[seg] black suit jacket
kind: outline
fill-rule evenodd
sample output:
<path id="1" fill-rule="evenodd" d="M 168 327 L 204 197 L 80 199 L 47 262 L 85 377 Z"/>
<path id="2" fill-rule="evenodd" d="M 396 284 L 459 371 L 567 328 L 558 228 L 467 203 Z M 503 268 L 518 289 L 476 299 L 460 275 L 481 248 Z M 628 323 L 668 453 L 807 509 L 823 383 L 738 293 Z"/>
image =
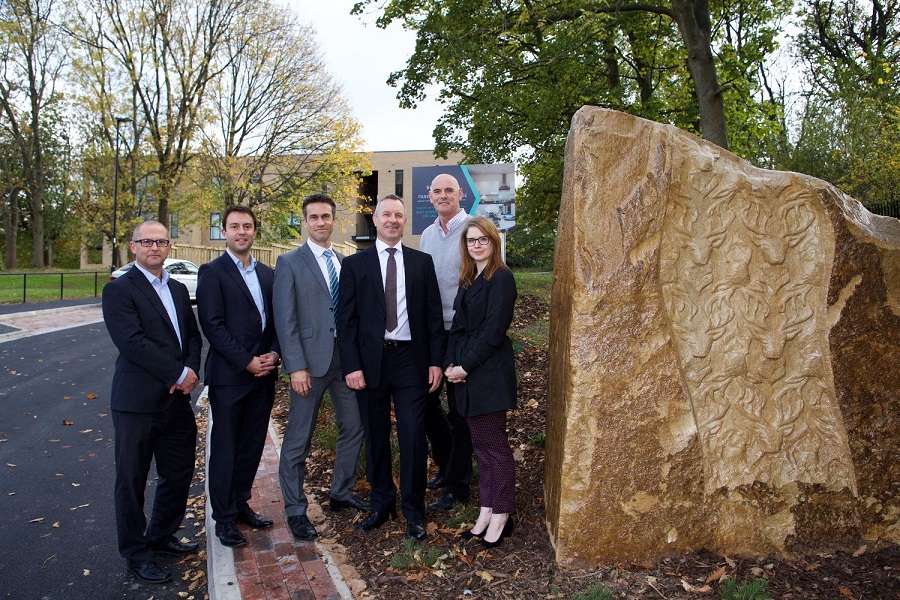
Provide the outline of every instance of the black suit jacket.
<path id="1" fill-rule="evenodd" d="M 479 275 L 469 288 L 460 288 L 454 302 L 454 317 L 449 336 L 448 349 L 444 365 L 455 364 L 461 366 L 467 373 L 466 382 L 454 385 L 455 398 L 460 414 L 469 417 L 514 409 L 516 405 L 516 379 L 513 348 L 507 332 L 512 320 L 517 291 L 512 271 L 504 268 L 497 270 L 489 281 Z"/>
<path id="2" fill-rule="evenodd" d="M 104 320 L 113 342 L 119 351 L 112 386 L 111 409 L 121 411 L 148 413 L 165 410 L 176 397 L 187 397 L 179 391 L 169 394 L 169 390 L 177 381 L 186 365 L 199 374 L 202 339 L 191 305 L 187 289 L 184 285 L 170 278 L 168 283 L 173 299 L 182 340 L 181 346 L 162 301 L 142 271 L 135 267 L 104 287 L 102 301 Z"/>
<path id="3" fill-rule="evenodd" d="M 205 365 L 204 382 L 209 385 L 234 385 L 251 384 L 259 380 L 245 368 L 254 357 L 272 351 L 279 352 L 272 301 L 273 293 L 274 271 L 258 261 L 255 269 L 262 293 L 267 319 L 263 329 L 261 316 L 243 276 L 227 252 L 218 258 L 201 266 L 198 275 L 197 302 L 200 325 L 210 345 Z M 277 368 L 266 377 L 277 377 Z"/>
<path id="4" fill-rule="evenodd" d="M 344 374 L 362 370 L 368 387 L 379 386 L 386 319 L 384 286 L 376 246 L 372 246 L 343 260 L 340 279 L 338 315 L 338 343 Z M 429 366 L 441 367 L 445 340 L 441 298 L 432 258 L 428 254 L 403 246 L 402 250 L 405 277 L 407 312 L 417 369 L 422 373 L 423 381 L 427 381 Z"/>

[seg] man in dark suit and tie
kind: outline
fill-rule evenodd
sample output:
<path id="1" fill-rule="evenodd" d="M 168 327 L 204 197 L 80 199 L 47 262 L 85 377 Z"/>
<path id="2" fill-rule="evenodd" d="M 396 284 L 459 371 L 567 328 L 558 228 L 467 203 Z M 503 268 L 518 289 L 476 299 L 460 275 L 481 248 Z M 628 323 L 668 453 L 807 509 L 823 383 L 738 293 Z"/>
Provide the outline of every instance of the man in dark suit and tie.
<path id="1" fill-rule="evenodd" d="M 131 572 L 144 581 L 162 583 L 171 579 L 171 574 L 158 566 L 154 559 L 154 552 L 183 555 L 198 551 L 198 544 L 181 541 L 174 536 L 184 518 L 195 462 L 196 424 L 189 394 L 198 383 L 202 339 L 185 285 L 171 279 L 163 267 L 169 252 L 168 231 L 159 221 L 145 221 L 134 230 L 130 247 L 136 258 L 134 267 L 104 287 L 102 299 L 104 320 L 113 342 L 119 351 L 111 391 L 111 405 L 115 436 L 116 479 L 114 496 L 119 551 Z M 159 477 L 149 524 L 144 512 L 145 488 L 152 459 Z"/>
<path id="2" fill-rule="evenodd" d="M 197 304 L 201 327 L 210 345 L 205 366 L 205 381 L 209 386 L 209 397 L 212 415 L 212 428 L 208 461 L 208 484 L 216 535 L 225 546 L 243 546 L 246 540 L 235 524 L 240 522 L 255 528 L 269 528 L 274 522 L 249 508 L 252 486 L 264 448 L 270 413 L 274 402 L 274 388 L 280 359 L 273 315 L 273 288 L 274 274 L 271 268 L 255 260 L 250 253 L 259 227 L 255 215 L 247 206 L 233 205 L 224 211 L 222 228 L 226 243 L 226 252 L 218 258 L 202 266 L 198 272 Z"/>
<path id="3" fill-rule="evenodd" d="M 321 402 L 325 392 L 329 393 L 338 428 L 338 435 L 329 504 L 332 511 L 347 509 L 369 510 L 369 503 L 353 495 L 359 453 L 363 438 L 363 431 L 355 395 L 344 383 L 338 351 L 335 318 L 338 290 L 338 280 L 343 256 L 334 251 L 331 241 L 335 220 L 335 203 L 328 195 L 316 194 L 306 198 L 302 206 L 304 222 L 308 235 L 307 243 L 277 259 L 275 281 L 275 323 L 286 371 L 291 375 L 291 402 L 288 422 L 284 432 L 279 465 L 279 479 L 289 527 L 296 538 L 306 540 L 316 538 L 318 533 L 306 514 L 309 501 L 303 491 L 306 462 Z"/>
<path id="4" fill-rule="evenodd" d="M 372 513 L 356 528 L 365 531 L 377 528 L 396 514 L 396 493 L 391 470 L 391 398 L 394 403 L 400 455 L 401 508 L 407 521 L 406 537 L 420 541 L 427 536 L 424 526 L 427 446 L 424 428 L 425 397 L 440 386 L 445 332 L 443 324 L 441 299 L 432 258 L 428 255 L 400 244 L 406 221 L 405 207 L 399 196 L 387 195 L 379 201 L 373 216 L 378 238 L 373 246 L 344 260 L 340 281 L 338 317 L 339 348 L 347 385 L 356 392 L 365 433 L 367 474 L 371 487 Z"/>

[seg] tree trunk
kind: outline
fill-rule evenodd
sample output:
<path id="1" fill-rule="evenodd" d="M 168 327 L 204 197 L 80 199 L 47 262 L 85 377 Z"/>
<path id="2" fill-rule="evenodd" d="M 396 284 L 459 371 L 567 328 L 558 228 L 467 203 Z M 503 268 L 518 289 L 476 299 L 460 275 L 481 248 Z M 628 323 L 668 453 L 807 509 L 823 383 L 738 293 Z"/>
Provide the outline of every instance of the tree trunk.
<path id="1" fill-rule="evenodd" d="M 7 270 L 12 270 L 17 268 L 17 238 L 19 222 L 18 197 L 22 188 L 14 187 L 9 192 L 7 198 L 8 204 L 5 208 L 5 223 L 4 223 L 6 234 L 5 265 Z"/>
<path id="2" fill-rule="evenodd" d="M 31 226 L 33 243 L 33 265 L 36 269 L 45 267 L 44 252 L 43 204 L 42 197 L 42 186 L 35 181 L 35 185 L 31 186 L 30 193 L 32 220 Z"/>
<path id="3" fill-rule="evenodd" d="M 679 28 L 688 56 L 688 68 L 693 80 L 699 109 L 700 130 L 703 138 L 720 146 L 725 149 L 729 148 L 727 136 L 723 95 L 717 80 L 716 69 L 710 44 L 711 34 L 709 0 L 672 0 L 672 7 L 676 15 Z"/>

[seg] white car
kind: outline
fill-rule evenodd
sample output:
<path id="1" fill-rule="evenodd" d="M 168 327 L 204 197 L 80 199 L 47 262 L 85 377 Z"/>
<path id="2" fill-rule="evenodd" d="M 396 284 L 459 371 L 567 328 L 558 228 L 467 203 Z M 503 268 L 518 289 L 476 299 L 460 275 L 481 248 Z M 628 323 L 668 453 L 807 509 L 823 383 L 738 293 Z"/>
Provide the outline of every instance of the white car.
<path id="1" fill-rule="evenodd" d="M 187 260 L 167 258 L 164 262 L 164 267 L 173 279 L 182 283 L 186 286 L 191 300 L 196 300 L 197 276 L 199 268 L 193 263 Z M 134 266 L 134 262 L 129 262 L 111 273 L 110 280 L 116 279 L 128 271 Z"/>

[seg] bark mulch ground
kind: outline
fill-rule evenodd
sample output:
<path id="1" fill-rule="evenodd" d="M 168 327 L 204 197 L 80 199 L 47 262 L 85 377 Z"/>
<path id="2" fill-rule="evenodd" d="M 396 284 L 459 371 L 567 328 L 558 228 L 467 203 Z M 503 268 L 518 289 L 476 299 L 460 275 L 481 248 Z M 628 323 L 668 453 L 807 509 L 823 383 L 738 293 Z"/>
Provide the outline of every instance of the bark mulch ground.
<path id="1" fill-rule="evenodd" d="M 456 534 L 469 527 L 477 515 L 477 484 L 473 484 L 473 499 L 466 510 L 427 513 L 429 538 L 424 544 L 404 544 L 405 521 L 401 517 L 370 533 L 355 532 L 354 527 L 365 515 L 353 512 L 327 513 L 328 525 L 320 532 L 323 539 L 344 545 L 354 566 L 368 586 L 365 597 L 392 599 L 432 598 L 437 599 L 476 598 L 547 599 L 576 597 L 601 584 L 612 592 L 611 598 L 720 598 L 728 584 L 765 581 L 767 597 L 775 599 L 900 599 L 900 545 L 871 552 L 862 541 L 853 551 L 801 556 L 791 559 L 729 557 L 703 551 L 644 564 L 611 564 L 595 570 L 564 569 L 557 565 L 547 531 L 543 499 L 544 431 L 547 372 L 546 336 L 535 335 L 549 319 L 549 308 L 539 297 L 519 296 L 512 336 L 521 343 L 517 356 L 520 408 L 509 415 L 509 435 L 517 463 L 517 526 L 512 536 L 501 546 L 486 552 L 476 540 L 465 543 Z M 318 435 L 308 465 L 306 488 L 326 508 L 331 477 L 333 435 Z M 289 401 L 288 386 L 283 380 L 279 385 L 273 418 L 281 428 L 286 420 Z M 326 406 L 319 415 L 319 430 L 333 429 L 333 418 Z M 363 474 L 356 489 L 362 497 L 369 496 Z M 596 589 L 590 598 L 603 598 Z M 429 492 L 428 501 L 436 497 L 435 492 Z M 734 594 L 733 598 L 754 598 Z"/>

